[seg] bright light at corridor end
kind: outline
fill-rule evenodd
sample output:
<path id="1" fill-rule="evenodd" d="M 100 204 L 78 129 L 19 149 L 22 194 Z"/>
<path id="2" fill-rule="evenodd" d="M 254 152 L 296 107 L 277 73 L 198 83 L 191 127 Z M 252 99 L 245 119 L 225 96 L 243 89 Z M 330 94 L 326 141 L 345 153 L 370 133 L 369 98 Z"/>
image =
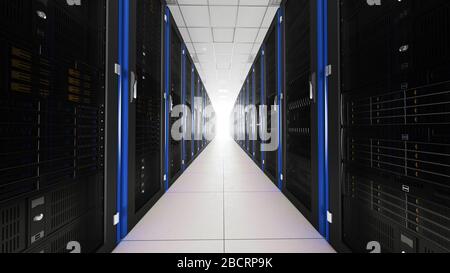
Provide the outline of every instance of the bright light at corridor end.
<path id="1" fill-rule="evenodd" d="M 231 132 L 231 128 L 230 119 L 231 109 L 226 101 L 221 101 L 221 102 L 216 105 L 215 104 L 216 116 L 217 116 L 216 123 L 216 137 L 219 139 L 226 139 L 230 137 Z"/>

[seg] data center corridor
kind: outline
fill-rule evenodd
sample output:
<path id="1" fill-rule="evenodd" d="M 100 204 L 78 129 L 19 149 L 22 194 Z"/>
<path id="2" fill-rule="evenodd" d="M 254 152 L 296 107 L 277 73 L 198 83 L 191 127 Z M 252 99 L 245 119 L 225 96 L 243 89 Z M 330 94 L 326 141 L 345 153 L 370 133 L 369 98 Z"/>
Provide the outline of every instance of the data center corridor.
<path id="1" fill-rule="evenodd" d="M 288 252 L 329 253 L 335 252 L 322 237 L 232 139 L 215 139 L 191 165 L 172 187 L 136 226 L 115 250 L 116 253 L 150 252 L 161 253 L 181 252 L 244 253 L 284 253 Z"/>

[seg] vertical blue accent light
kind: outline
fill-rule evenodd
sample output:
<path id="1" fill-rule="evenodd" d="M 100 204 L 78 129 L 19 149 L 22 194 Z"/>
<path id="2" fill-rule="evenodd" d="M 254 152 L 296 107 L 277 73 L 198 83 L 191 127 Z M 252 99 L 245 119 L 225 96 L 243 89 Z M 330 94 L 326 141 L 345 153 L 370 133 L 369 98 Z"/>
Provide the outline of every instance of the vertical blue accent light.
<path id="1" fill-rule="evenodd" d="M 121 149 L 122 149 L 122 114 L 122 71 L 120 71 L 119 79 L 118 84 L 119 89 L 118 100 L 118 157 L 117 180 L 117 186 L 116 207 L 117 205 L 116 211 L 120 213 L 122 208 L 121 193 L 121 178 L 122 166 L 121 161 L 122 153 Z M 118 49 L 118 59 L 119 65 L 122 65 L 123 59 L 122 48 L 123 50 L 123 35 L 124 31 L 123 24 L 123 0 L 119 0 L 119 26 Z M 116 228 L 116 242 L 118 243 L 122 240 L 121 233 L 121 227 L 120 222 Z"/>
<path id="2" fill-rule="evenodd" d="M 328 154 L 329 150 L 328 139 L 328 77 L 325 77 L 325 113 L 325 142 L 324 147 L 325 145 L 325 206 L 326 210 L 324 214 L 325 214 L 326 230 L 326 238 L 329 242 L 330 239 L 329 224 L 327 217 L 328 211 L 330 210 L 329 205 L 329 180 L 328 173 L 329 167 Z M 324 12 L 323 10 L 324 26 L 324 67 L 328 66 L 328 1 L 324 0 Z"/>
<path id="3" fill-rule="evenodd" d="M 327 91 L 327 79 L 325 74 L 326 68 L 328 62 L 327 57 L 328 53 L 327 52 L 327 5 L 326 0 L 319 0 L 317 3 L 317 18 L 318 38 L 317 42 L 318 54 L 318 70 L 317 72 L 318 78 L 318 145 L 319 143 L 318 152 L 319 160 L 318 165 L 319 175 L 318 173 L 319 183 L 318 187 L 319 195 L 319 232 L 329 241 L 329 225 L 327 221 L 328 203 L 328 140 L 327 131 L 328 133 L 327 110 L 327 100 L 328 96 Z"/>
<path id="4" fill-rule="evenodd" d="M 187 86 L 186 81 L 186 47 L 183 43 L 182 50 L 182 98 L 181 98 L 184 109 L 184 111 L 187 106 L 186 105 L 186 90 Z M 184 171 L 186 166 L 186 158 L 185 135 L 183 132 L 182 145 L 182 171 Z M 187 130 L 186 129 L 187 118 L 184 113 L 183 114 L 183 130 Z"/>
<path id="5" fill-rule="evenodd" d="M 170 135 L 169 131 L 169 127 L 170 95 L 170 12 L 169 7 L 166 6 L 165 9 L 164 22 L 165 20 L 164 43 L 164 79 L 164 85 L 165 107 L 165 133 L 164 156 L 165 190 L 168 191 L 169 187 L 169 139 Z"/>
<path id="6" fill-rule="evenodd" d="M 267 106 L 265 95 L 265 79 L 266 75 L 265 68 L 265 46 L 263 43 L 261 53 L 261 105 Z M 264 172 L 265 169 L 265 154 L 263 150 L 261 148 L 261 167 Z M 261 130 L 265 130 L 267 128 L 261 127 L 260 126 Z M 261 125 L 267 125 L 262 123 L 261 123 Z M 266 123 L 266 122 L 264 119 L 264 123 Z M 266 117 L 264 118 L 267 118 L 267 114 Z"/>
<path id="7" fill-rule="evenodd" d="M 283 163 L 282 159 L 283 153 L 282 128 L 283 108 L 282 110 L 283 82 L 283 77 L 282 70 L 283 66 L 282 43 L 282 28 L 283 12 L 281 7 L 277 13 L 277 81 L 278 101 L 279 119 L 278 126 L 278 138 L 279 142 L 278 155 L 278 188 L 282 191 L 283 181 Z"/>
<path id="8" fill-rule="evenodd" d="M 119 53 L 119 62 L 121 67 L 119 103 L 119 135 L 120 133 L 119 142 L 119 184 L 118 193 L 119 197 L 118 204 L 120 204 L 119 212 L 120 217 L 120 221 L 118 229 L 118 239 L 119 241 L 127 235 L 128 229 L 128 148 L 129 116 L 129 26 L 129 12 L 130 14 L 129 0 L 120 0 L 119 3 Z"/>

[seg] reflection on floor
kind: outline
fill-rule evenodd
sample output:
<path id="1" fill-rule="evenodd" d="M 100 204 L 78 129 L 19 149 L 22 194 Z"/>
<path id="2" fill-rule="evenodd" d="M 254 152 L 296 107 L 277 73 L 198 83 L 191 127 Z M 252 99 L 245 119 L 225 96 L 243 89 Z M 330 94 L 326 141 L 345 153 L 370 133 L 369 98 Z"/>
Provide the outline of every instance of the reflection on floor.
<path id="1" fill-rule="evenodd" d="M 211 143 L 174 185 L 130 233 L 114 252 L 119 253 L 266 253 L 323 253 L 334 253 L 333 249 L 275 186 L 234 141 L 220 139 Z"/>

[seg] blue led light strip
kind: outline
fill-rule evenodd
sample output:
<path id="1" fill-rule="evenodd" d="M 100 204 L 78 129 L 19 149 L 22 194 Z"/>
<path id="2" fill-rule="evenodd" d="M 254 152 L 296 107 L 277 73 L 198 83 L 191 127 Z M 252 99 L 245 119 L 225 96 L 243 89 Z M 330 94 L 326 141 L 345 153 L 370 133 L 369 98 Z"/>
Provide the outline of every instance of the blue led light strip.
<path id="1" fill-rule="evenodd" d="M 119 241 L 127 235 L 128 231 L 128 160 L 129 156 L 128 152 L 129 114 L 129 26 L 130 28 L 129 21 L 130 5 L 129 0 L 119 0 L 119 63 L 121 67 L 119 99 L 119 141 L 118 176 L 118 201 L 120 220 L 117 230 L 117 240 Z"/>
<path id="2" fill-rule="evenodd" d="M 318 107 L 318 142 L 319 140 L 318 154 L 319 158 L 318 167 L 319 172 L 318 177 L 319 183 L 318 187 L 319 211 L 319 232 L 329 241 L 329 224 L 327 220 L 327 213 L 329 209 L 328 190 L 328 121 L 327 123 L 328 115 L 327 106 L 328 93 L 327 95 L 328 84 L 325 72 L 328 61 L 327 44 L 327 0 L 319 0 L 317 3 L 317 21 L 318 35 L 317 39 L 318 57 Z"/>
<path id="3" fill-rule="evenodd" d="M 122 75 L 122 71 L 120 71 L 119 79 L 118 84 L 119 89 L 118 100 L 118 146 L 118 157 L 117 180 L 117 191 L 116 200 L 117 212 L 121 213 L 121 208 L 122 204 L 121 199 L 122 195 L 121 188 L 121 178 L 122 166 L 121 162 L 122 152 L 122 134 L 121 136 L 122 128 Z M 124 0 L 119 0 L 119 26 L 118 49 L 118 59 L 119 65 L 122 65 L 123 53 L 122 55 L 123 45 L 123 35 L 124 31 L 123 22 L 123 8 L 122 8 Z M 116 227 L 116 241 L 118 244 L 121 240 L 121 226 L 119 222 Z"/>
<path id="4" fill-rule="evenodd" d="M 169 187 L 169 140 L 170 134 L 169 130 L 169 126 L 170 96 L 170 25 L 170 10 L 166 5 L 164 18 L 165 22 L 165 27 L 164 36 L 165 40 L 164 45 L 164 66 L 165 70 L 164 77 L 165 116 L 165 131 L 164 154 L 164 176 L 165 180 L 164 182 L 165 186 L 165 190 L 168 191 Z"/>
<path id="5" fill-rule="evenodd" d="M 330 228 L 327 215 L 329 210 L 330 210 L 329 205 L 329 179 L 328 175 L 329 167 L 328 146 L 329 148 L 328 129 L 328 77 L 325 77 L 325 91 L 324 89 L 325 95 L 325 144 L 324 142 L 325 150 L 325 206 L 326 210 L 324 214 L 325 214 L 326 230 L 326 236 L 325 236 L 328 241 L 330 240 L 330 235 L 329 228 Z M 324 52 L 323 50 L 324 58 L 324 71 L 328 65 L 328 1 L 324 0 L 323 20 L 324 22 Z"/>

